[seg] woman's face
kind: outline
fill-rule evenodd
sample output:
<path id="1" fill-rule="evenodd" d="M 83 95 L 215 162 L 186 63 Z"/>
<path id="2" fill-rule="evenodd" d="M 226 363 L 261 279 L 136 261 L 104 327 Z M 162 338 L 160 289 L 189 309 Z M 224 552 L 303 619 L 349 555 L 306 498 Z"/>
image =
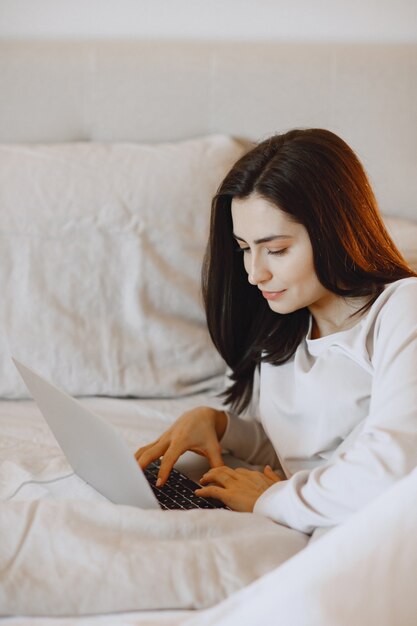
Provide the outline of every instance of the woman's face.
<path id="1" fill-rule="evenodd" d="M 266 199 L 256 194 L 252 194 L 244 199 L 233 198 L 232 205 L 233 234 L 239 247 L 242 251 L 244 266 L 247 273 L 249 282 L 259 288 L 273 311 L 284 314 L 306 307 L 315 309 L 324 307 L 335 296 L 323 287 L 317 277 L 313 263 L 313 251 L 306 227 L 291 220 L 288 215 Z"/>

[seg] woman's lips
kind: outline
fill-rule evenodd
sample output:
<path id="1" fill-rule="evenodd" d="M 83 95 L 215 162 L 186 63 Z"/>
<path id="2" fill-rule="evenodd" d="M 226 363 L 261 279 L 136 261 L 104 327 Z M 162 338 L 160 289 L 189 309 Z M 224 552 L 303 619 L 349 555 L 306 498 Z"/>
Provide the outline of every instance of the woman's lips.
<path id="1" fill-rule="evenodd" d="M 269 300 L 274 300 L 279 298 L 286 290 L 281 290 L 283 291 L 274 291 L 276 292 L 268 291 L 262 291 L 262 295 L 265 296 L 263 297 Z"/>

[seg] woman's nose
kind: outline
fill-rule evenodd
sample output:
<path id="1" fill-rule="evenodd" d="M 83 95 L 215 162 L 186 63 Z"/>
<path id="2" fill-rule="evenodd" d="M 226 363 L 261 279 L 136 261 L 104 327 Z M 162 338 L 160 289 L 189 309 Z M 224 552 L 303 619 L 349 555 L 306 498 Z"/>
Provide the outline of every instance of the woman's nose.
<path id="1" fill-rule="evenodd" d="M 263 263 L 258 260 L 253 259 L 248 273 L 248 280 L 250 284 L 255 285 L 266 281 L 271 278 L 271 273 L 268 269 Z"/>

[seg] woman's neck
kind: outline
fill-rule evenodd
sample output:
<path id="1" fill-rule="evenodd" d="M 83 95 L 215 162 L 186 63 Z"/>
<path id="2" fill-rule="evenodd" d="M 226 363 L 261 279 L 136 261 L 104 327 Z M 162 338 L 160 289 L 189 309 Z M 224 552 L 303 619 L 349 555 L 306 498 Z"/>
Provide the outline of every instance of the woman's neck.
<path id="1" fill-rule="evenodd" d="M 354 326 L 366 315 L 367 311 L 359 313 L 360 309 L 370 301 L 370 296 L 353 298 L 343 298 L 332 293 L 331 296 L 326 303 L 316 304 L 309 307 L 312 318 L 311 339 L 316 339 L 349 329 Z"/>

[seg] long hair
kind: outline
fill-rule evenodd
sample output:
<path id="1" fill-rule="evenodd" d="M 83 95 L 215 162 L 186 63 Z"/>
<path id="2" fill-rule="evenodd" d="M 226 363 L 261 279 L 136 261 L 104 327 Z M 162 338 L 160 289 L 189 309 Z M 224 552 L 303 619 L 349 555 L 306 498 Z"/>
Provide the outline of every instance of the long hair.
<path id="1" fill-rule="evenodd" d="M 233 411 L 242 412 L 248 405 L 252 396 L 254 370 L 262 361 L 278 365 L 290 359 L 308 331 L 309 313 L 306 307 L 284 315 L 272 311 L 258 289 L 250 284 L 240 254 L 236 254 L 236 243 L 232 235 L 231 203 L 233 198 L 246 198 L 253 192 L 271 202 L 306 228 L 312 245 L 315 272 L 321 284 L 330 291 L 342 297 L 370 297 L 369 302 L 360 311 L 367 310 L 383 290 L 385 284 L 416 274 L 410 269 L 388 234 L 380 215 L 375 197 L 363 167 L 352 149 L 334 133 L 321 129 L 296 129 L 283 134 L 273 136 L 257 145 L 236 162 L 221 184 L 212 202 L 210 233 L 202 270 L 202 289 L 208 327 L 213 343 L 231 370 L 232 385 L 222 394 Z"/>

